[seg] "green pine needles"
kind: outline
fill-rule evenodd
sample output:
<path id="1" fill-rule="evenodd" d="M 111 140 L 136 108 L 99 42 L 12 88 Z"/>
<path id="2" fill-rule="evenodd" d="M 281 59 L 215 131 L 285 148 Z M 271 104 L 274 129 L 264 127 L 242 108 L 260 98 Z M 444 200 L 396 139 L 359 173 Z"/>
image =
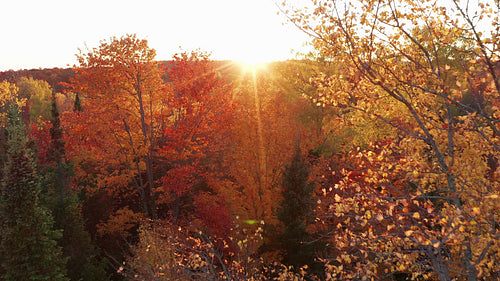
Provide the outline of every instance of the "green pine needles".
<path id="1" fill-rule="evenodd" d="M 282 223 L 284 228 L 280 238 L 283 252 L 283 263 L 292 266 L 298 271 L 300 267 L 306 265 L 311 268 L 311 274 L 321 274 L 322 268 L 314 259 L 316 250 L 322 246 L 317 242 L 312 242 L 312 235 L 307 232 L 306 228 L 312 221 L 315 205 L 314 194 L 315 184 L 309 181 L 310 170 L 308 164 L 302 155 L 298 144 L 295 153 L 290 164 L 286 166 L 283 177 L 283 188 L 282 193 L 283 199 L 280 203 L 280 207 L 277 216 Z"/>
<path id="2" fill-rule="evenodd" d="M 34 157 L 29 147 L 24 124 L 19 115 L 18 106 L 12 106 L 8 111 L 7 140 L 7 157 L 0 189 L 0 249 L 1 275 L 0 280 L 10 281 L 27 280 L 67 281 L 65 266 L 66 261 L 62 256 L 61 248 L 57 246 L 56 240 L 61 237 L 61 232 L 53 230 L 53 219 L 49 211 L 42 207 L 39 203 L 40 181 L 34 166 Z"/>

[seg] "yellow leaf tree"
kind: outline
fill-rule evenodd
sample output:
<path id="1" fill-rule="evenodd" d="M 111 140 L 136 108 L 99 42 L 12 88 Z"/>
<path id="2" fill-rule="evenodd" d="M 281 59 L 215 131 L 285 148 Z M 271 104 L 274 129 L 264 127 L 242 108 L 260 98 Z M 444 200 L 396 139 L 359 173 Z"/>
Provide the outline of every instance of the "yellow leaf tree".
<path id="1" fill-rule="evenodd" d="M 413 278 L 438 278 L 442 280 L 491 278 L 500 272 L 498 260 L 500 232 L 497 226 L 499 217 L 498 201 L 499 185 L 496 171 L 500 149 L 498 109 L 499 82 L 498 41 L 499 30 L 498 13 L 500 9 L 498 1 L 451 1 L 444 3 L 425 1 L 313 1 L 311 6 L 300 9 L 285 1 L 286 13 L 293 23 L 312 36 L 314 46 L 324 59 L 336 62 L 337 73 L 317 75 L 310 80 L 320 89 L 319 101 L 327 105 L 345 109 L 344 120 L 354 126 L 367 120 L 377 120 L 392 129 L 386 133 L 390 141 L 383 144 L 374 143 L 368 149 L 351 152 L 347 157 L 356 165 L 344 171 L 344 179 L 337 185 L 324 192 L 332 198 L 331 204 L 325 206 L 325 214 L 333 214 L 339 219 L 337 248 L 345 250 L 330 268 L 343 279 L 404 273 Z M 354 260 L 365 266 L 347 267 Z"/>

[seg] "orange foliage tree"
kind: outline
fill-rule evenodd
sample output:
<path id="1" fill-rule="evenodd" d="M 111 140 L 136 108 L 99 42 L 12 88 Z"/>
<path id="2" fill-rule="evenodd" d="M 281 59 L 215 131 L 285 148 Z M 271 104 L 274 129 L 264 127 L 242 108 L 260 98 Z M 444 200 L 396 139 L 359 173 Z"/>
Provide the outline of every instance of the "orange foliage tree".
<path id="1" fill-rule="evenodd" d="M 154 199 L 155 180 L 153 172 L 153 161 L 156 151 L 161 122 L 157 118 L 164 109 L 168 93 L 167 88 L 163 81 L 159 63 L 154 60 L 156 54 L 155 50 L 148 47 L 146 40 L 140 40 L 134 35 L 128 35 L 121 38 L 112 38 L 108 41 L 103 41 L 100 46 L 78 56 L 79 66 L 75 68 L 75 76 L 67 86 L 81 97 L 84 110 L 66 114 L 65 118 L 68 135 L 68 154 L 75 159 L 77 166 L 92 167 L 92 170 L 83 171 L 79 176 L 90 176 L 85 173 L 93 173 L 97 176 L 96 188 L 105 188 L 112 193 L 119 194 L 116 189 L 127 189 L 131 192 L 139 195 L 143 213 L 151 218 L 156 218 L 156 203 Z"/>
<path id="2" fill-rule="evenodd" d="M 170 214 L 175 219 L 182 217 L 186 218 L 194 214 L 211 232 L 224 236 L 229 235 L 232 222 L 226 207 L 226 196 L 230 193 L 226 171 L 229 164 L 226 160 L 233 117 L 232 118 L 233 105 L 231 93 L 232 87 L 219 74 L 214 63 L 209 58 L 207 54 L 195 52 L 176 55 L 173 60 L 166 68 L 166 75 L 172 90 L 171 98 L 164 101 L 168 109 L 160 117 L 167 121 L 161 129 L 162 137 L 159 146 L 159 155 L 166 160 L 166 173 L 160 178 L 161 184 L 157 189 L 160 202 L 169 207 Z"/>
<path id="3" fill-rule="evenodd" d="M 235 124 L 233 130 L 234 137 L 231 155 L 232 161 L 231 172 L 235 182 L 237 194 L 234 198 L 238 198 L 234 203 L 234 213 L 240 216 L 244 220 L 263 220 L 267 223 L 273 224 L 277 222 L 275 215 L 281 192 L 281 182 L 284 166 L 292 156 L 295 145 L 299 139 L 304 148 L 308 142 L 308 136 L 303 126 L 298 121 L 298 114 L 303 109 L 305 100 L 291 98 L 274 77 L 279 77 L 278 70 L 273 70 L 269 64 L 266 69 L 260 69 L 255 72 L 243 74 L 239 79 L 234 92 L 238 105 L 235 116 Z"/>
<path id="4" fill-rule="evenodd" d="M 68 155 L 75 163 L 77 175 L 75 181 L 80 183 L 88 191 L 104 191 L 114 198 L 113 209 L 117 214 L 104 214 L 103 220 L 109 220 L 99 224 L 99 231 L 104 233 L 108 230 L 118 233 L 133 228 L 143 217 L 152 218 L 195 219 L 209 230 L 222 236 L 230 233 L 232 220 L 226 207 L 226 196 L 229 192 L 227 181 L 225 154 L 230 137 L 229 132 L 232 120 L 232 101 L 230 85 L 221 77 L 208 55 L 196 52 L 176 55 L 171 63 L 164 66 L 155 60 L 155 51 L 148 47 L 146 40 L 138 40 L 134 34 L 102 42 L 101 46 L 78 56 L 80 66 L 75 68 L 75 77 L 66 86 L 81 99 L 81 110 L 64 113 Z M 118 230 L 120 222 L 125 229 Z M 213 216 L 214 209 L 218 215 Z"/>

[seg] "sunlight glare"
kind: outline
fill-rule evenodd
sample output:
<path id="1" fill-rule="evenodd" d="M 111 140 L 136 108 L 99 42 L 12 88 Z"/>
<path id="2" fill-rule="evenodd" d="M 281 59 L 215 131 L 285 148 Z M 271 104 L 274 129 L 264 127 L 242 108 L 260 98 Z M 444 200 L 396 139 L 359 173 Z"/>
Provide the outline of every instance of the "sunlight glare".
<path id="1" fill-rule="evenodd" d="M 262 70 L 266 69 L 268 62 L 260 61 L 238 61 L 238 63 L 244 73 L 255 73 Z"/>

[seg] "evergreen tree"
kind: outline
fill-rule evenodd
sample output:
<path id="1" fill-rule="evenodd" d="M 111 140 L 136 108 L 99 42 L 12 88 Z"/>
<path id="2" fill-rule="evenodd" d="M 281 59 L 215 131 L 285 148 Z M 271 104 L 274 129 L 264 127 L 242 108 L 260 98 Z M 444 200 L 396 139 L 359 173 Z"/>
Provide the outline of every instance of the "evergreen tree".
<path id="1" fill-rule="evenodd" d="M 49 211 L 39 205 L 39 186 L 40 182 L 34 166 L 34 158 L 29 147 L 24 125 L 20 117 L 18 107 L 13 105 L 9 110 L 8 115 L 9 124 L 7 126 L 7 157 L 0 189 L 0 250 L 2 274 L 0 279 L 5 281 L 32 280 L 43 280 L 66 281 L 65 260 L 61 254 L 61 249 L 57 245 L 56 239 L 61 238 L 61 232 L 53 230 L 53 220 Z"/>
<path id="2" fill-rule="evenodd" d="M 321 246 L 319 243 L 312 242 L 312 237 L 306 230 L 307 225 L 312 221 L 312 213 L 315 206 L 315 201 L 313 197 L 314 189 L 314 184 L 309 182 L 309 167 L 301 153 L 298 144 L 295 153 L 290 164 L 286 166 L 283 177 L 283 187 L 282 194 L 283 198 L 280 205 L 277 216 L 283 225 L 284 229 L 280 237 L 280 242 L 283 253 L 282 263 L 293 266 L 296 271 L 304 265 L 308 265 L 312 273 L 317 274 L 321 273 L 321 268 L 320 264 L 314 261 L 316 249 Z"/>
<path id="3" fill-rule="evenodd" d="M 50 133 L 51 139 L 49 148 L 48 153 L 48 160 L 54 162 L 59 166 L 61 165 L 65 156 L 65 142 L 63 139 L 63 131 L 61 125 L 60 116 L 55 96 L 55 92 L 52 93 L 51 118 L 51 122 L 52 126 L 50 129 Z"/>
<path id="4" fill-rule="evenodd" d="M 79 99 L 79 95 L 80 94 L 76 93 L 75 99 L 73 107 L 73 110 L 74 112 L 79 111 L 79 112 L 83 111 L 83 110 L 80 98 Z"/>
<path id="5" fill-rule="evenodd" d="M 58 241 L 63 250 L 63 256 L 68 258 L 67 268 L 68 276 L 72 280 L 92 281 L 93 280 L 107 280 L 105 271 L 103 267 L 106 263 L 101 262 L 97 257 L 96 250 L 93 246 L 90 236 L 84 227 L 84 222 L 77 196 L 71 189 L 70 184 L 70 178 L 72 171 L 72 166 L 64 161 L 65 155 L 65 142 L 63 139 L 63 132 L 60 121 L 58 109 L 54 93 L 52 99 L 51 118 L 52 126 L 50 130 L 51 139 L 48 151 L 48 165 L 44 168 L 45 172 L 45 176 L 43 186 L 45 204 L 53 213 L 56 228 L 63 230 L 63 237 Z"/>

